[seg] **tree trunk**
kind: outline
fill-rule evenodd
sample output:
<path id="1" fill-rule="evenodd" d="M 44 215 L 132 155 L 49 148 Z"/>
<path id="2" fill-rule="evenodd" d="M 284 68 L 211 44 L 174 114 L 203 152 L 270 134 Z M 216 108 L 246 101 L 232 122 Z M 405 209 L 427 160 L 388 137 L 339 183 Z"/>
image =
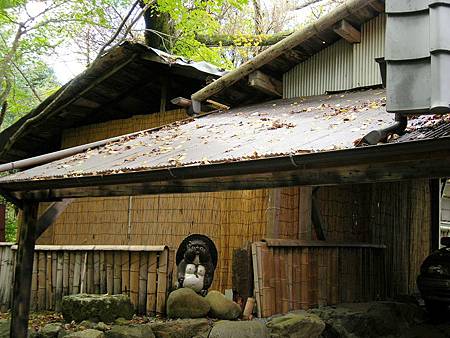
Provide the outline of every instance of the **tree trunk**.
<path id="1" fill-rule="evenodd" d="M 172 34 L 172 28 L 170 22 L 170 15 L 167 13 L 161 13 L 155 10 L 155 8 L 151 6 L 146 10 L 144 14 L 145 30 L 144 36 L 146 45 L 150 47 L 158 49 L 169 52 L 171 48 L 170 37 Z M 143 7 L 143 2 L 141 2 L 141 7 Z"/>

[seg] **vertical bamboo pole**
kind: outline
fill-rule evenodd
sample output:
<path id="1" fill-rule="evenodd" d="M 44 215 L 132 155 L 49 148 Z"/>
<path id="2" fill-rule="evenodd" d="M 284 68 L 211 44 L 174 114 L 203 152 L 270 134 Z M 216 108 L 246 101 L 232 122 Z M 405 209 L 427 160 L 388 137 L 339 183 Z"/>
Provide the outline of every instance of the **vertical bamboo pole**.
<path id="1" fill-rule="evenodd" d="M 30 304 L 31 302 L 31 310 L 34 311 L 37 309 L 37 301 L 38 287 L 38 283 L 37 279 L 38 271 L 37 269 L 38 265 L 37 255 L 35 253 L 33 261 L 32 284 L 32 291 L 31 296 L 32 298 Z M 7 284 L 2 284 L 5 285 Z"/>
<path id="2" fill-rule="evenodd" d="M 105 294 L 107 289 L 106 286 L 106 277 L 105 258 L 105 253 L 104 251 L 100 251 L 99 254 L 99 264 L 100 284 L 100 293 L 104 294 L 104 292 Z"/>
<path id="3" fill-rule="evenodd" d="M 56 278 L 56 283 L 55 298 L 56 296 L 55 305 L 55 311 L 60 313 L 61 309 L 61 302 L 63 294 L 63 272 L 64 254 L 58 251 L 57 256 Z"/>
<path id="4" fill-rule="evenodd" d="M 113 283 L 113 290 L 114 294 L 120 294 L 121 292 L 121 252 L 117 251 L 113 253 L 114 257 L 114 262 Z"/>
<path id="5" fill-rule="evenodd" d="M 156 301 L 157 279 L 157 256 L 156 252 L 150 252 L 148 259 L 148 264 L 147 287 L 147 299 L 146 310 L 148 314 L 154 315 L 156 311 Z"/>
<path id="6" fill-rule="evenodd" d="M 163 314 L 165 313 L 165 309 L 167 293 L 167 279 L 168 257 L 168 249 L 164 249 L 160 254 L 158 262 L 157 283 L 157 300 L 156 311 Z"/>
<path id="7" fill-rule="evenodd" d="M 130 255 L 130 299 L 131 301 L 136 311 L 138 307 L 138 300 L 139 278 L 139 252 L 131 252 Z"/>
<path id="8" fill-rule="evenodd" d="M 38 299 L 37 310 L 41 310 L 45 309 L 46 289 L 45 277 L 46 271 L 46 257 L 45 252 L 40 251 L 42 252 L 36 252 L 39 258 L 38 269 Z"/>
<path id="9" fill-rule="evenodd" d="M 69 258 L 69 254 L 68 252 L 64 252 L 63 255 L 63 285 L 62 283 L 63 287 L 62 292 L 63 296 L 69 294 L 69 265 L 70 263 Z"/>
<path id="10" fill-rule="evenodd" d="M 52 300 L 52 310 L 54 310 L 56 305 L 56 296 L 57 276 L 57 252 L 53 250 L 52 255 Z"/>
<path id="11" fill-rule="evenodd" d="M 106 287 L 107 293 L 111 295 L 114 294 L 114 273 L 113 268 L 114 270 L 113 263 L 113 252 L 107 251 L 109 252 L 105 252 L 106 268 Z"/>
<path id="12" fill-rule="evenodd" d="M 121 283 L 122 290 L 122 294 L 126 294 L 126 295 L 130 296 L 130 253 L 127 251 L 125 251 L 121 253 L 121 279 L 122 285 Z"/>
<path id="13" fill-rule="evenodd" d="M 24 338 L 28 336 L 28 324 L 30 304 L 31 285 L 35 240 L 35 232 L 37 219 L 38 207 L 39 203 L 35 202 L 25 202 L 23 210 L 23 217 L 20 225 L 19 232 L 18 248 L 16 258 L 17 262 L 15 272 L 15 279 L 13 289 L 13 302 L 11 314 L 10 335 L 11 338 Z"/>
<path id="14" fill-rule="evenodd" d="M 146 307 L 147 285 L 148 263 L 148 253 L 146 252 L 141 252 L 140 255 L 140 264 L 139 281 L 138 304 L 138 310 L 140 314 L 145 314 L 146 312 Z"/>
<path id="15" fill-rule="evenodd" d="M 52 256 L 50 251 L 46 253 L 44 253 L 46 257 L 46 273 L 45 278 L 46 284 L 45 289 L 46 287 L 46 295 L 45 310 L 51 310 L 52 308 L 52 299 L 53 295 L 52 290 Z"/>
<path id="16" fill-rule="evenodd" d="M 94 288 L 93 292 L 97 294 L 101 293 L 100 292 L 100 256 L 98 252 L 94 250 L 93 255 L 93 267 L 94 273 L 93 278 Z"/>

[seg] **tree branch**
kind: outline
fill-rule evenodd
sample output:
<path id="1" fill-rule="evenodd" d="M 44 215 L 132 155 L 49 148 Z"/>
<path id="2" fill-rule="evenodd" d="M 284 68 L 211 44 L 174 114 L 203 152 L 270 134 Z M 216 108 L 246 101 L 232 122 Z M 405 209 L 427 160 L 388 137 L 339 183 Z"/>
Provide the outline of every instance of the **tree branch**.
<path id="1" fill-rule="evenodd" d="M 42 102 L 42 99 L 41 99 L 33 85 L 19 67 L 14 61 L 11 61 L 11 62 L 14 67 L 19 73 L 25 81 L 32 92 L 39 102 Z"/>
<path id="2" fill-rule="evenodd" d="M 197 35 L 196 40 L 204 44 L 209 47 L 230 46 L 245 46 L 249 44 L 253 46 L 269 46 L 274 44 L 280 41 L 291 34 L 293 32 L 283 32 L 269 35 L 261 34 L 263 35 L 232 35 L 220 34 L 211 36 Z"/>
<path id="3" fill-rule="evenodd" d="M 97 55 L 97 59 L 98 58 L 102 55 L 105 50 L 117 37 L 120 33 L 122 29 L 125 25 L 131 15 L 136 7 L 139 3 L 139 0 L 136 0 L 133 4 L 131 8 L 113 35 L 101 48 Z"/>

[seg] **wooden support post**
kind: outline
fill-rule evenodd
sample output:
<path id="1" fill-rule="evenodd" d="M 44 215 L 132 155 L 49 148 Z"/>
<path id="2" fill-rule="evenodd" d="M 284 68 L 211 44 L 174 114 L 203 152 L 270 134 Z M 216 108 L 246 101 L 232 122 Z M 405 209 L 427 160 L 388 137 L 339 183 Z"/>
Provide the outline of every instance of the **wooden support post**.
<path id="1" fill-rule="evenodd" d="M 35 234 L 38 210 L 38 202 L 26 202 L 24 204 L 22 221 L 19 230 L 18 249 L 16 255 L 16 261 L 15 276 L 13 290 L 13 301 L 11 313 L 10 338 L 26 338 L 28 333 L 28 323 L 30 306 L 31 286 L 35 241 Z"/>
<path id="2" fill-rule="evenodd" d="M 314 227 L 315 232 L 317 240 L 325 240 L 325 236 L 323 228 L 324 228 L 324 225 L 320 212 L 319 204 L 317 200 L 316 194 L 319 188 L 320 187 L 316 187 L 313 191 L 312 196 L 312 213 L 311 215 L 312 219 L 312 223 Z"/>
<path id="3" fill-rule="evenodd" d="M 283 91 L 282 82 L 260 71 L 255 71 L 249 75 L 248 82 L 249 86 L 253 87 L 267 94 L 279 97 L 281 97 Z"/>
<path id="4" fill-rule="evenodd" d="M 280 210 L 281 188 L 269 189 L 269 194 L 267 212 L 266 237 L 271 238 L 279 238 L 279 226 Z"/>
<path id="5" fill-rule="evenodd" d="M 333 28 L 334 32 L 336 33 L 346 40 L 347 42 L 352 43 L 360 43 L 361 41 L 361 33 L 347 21 L 346 20 L 342 20 L 336 24 Z"/>
<path id="6" fill-rule="evenodd" d="M 430 192 L 431 196 L 430 200 L 431 206 L 430 211 L 431 209 L 431 225 L 430 252 L 436 251 L 439 247 L 440 235 L 440 229 L 441 207 L 441 184 L 440 179 L 431 179 L 430 182 Z"/>
<path id="7" fill-rule="evenodd" d="M 297 238 L 303 240 L 311 240 L 312 238 L 311 234 L 312 224 L 312 218 L 311 213 L 312 205 L 311 207 L 312 201 L 312 187 L 306 186 L 300 186 L 299 189 L 299 224 Z"/>
<path id="8" fill-rule="evenodd" d="M 166 112 L 167 97 L 168 91 L 168 80 L 166 76 L 162 76 L 161 79 L 161 89 L 160 108 L 160 113 L 162 113 Z"/>

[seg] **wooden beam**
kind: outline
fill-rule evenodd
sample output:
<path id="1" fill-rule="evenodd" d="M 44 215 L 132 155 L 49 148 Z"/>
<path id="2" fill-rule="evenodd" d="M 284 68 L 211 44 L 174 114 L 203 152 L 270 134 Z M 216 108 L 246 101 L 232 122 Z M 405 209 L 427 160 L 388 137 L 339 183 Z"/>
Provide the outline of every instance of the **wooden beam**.
<path id="1" fill-rule="evenodd" d="M 351 43 L 360 43 L 361 41 L 361 34 L 359 30 L 352 26 L 349 22 L 345 20 L 342 20 L 336 24 L 333 28 L 334 32 L 341 36 L 343 38 L 348 42 Z"/>
<path id="2" fill-rule="evenodd" d="M 373 2 L 369 2 L 369 6 L 379 13 L 383 13 L 385 10 L 385 6 L 384 2 L 378 1 L 371 1 Z"/>
<path id="3" fill-rule="evenodd" d="M 55 202 L 48 207 L 45 211 L 39 218 L 36 225 L 36 232 L 35 236 L 37 240 L 45 231 L 48 227 L 52 225 L 61 214 L 74 199 L 64 199 L 59 202 Z"/>
<path id="4" fill-rule="evenodd" d="M 267 94 L 279 97 L 282 97 L 282 93 L 283 91 L 282 86 L 282 82 L 271 77 L 264 73 L 260 71 L 255 71 L 249 75 L 248 82 L 249 86 L 253 87 Z"/>
<path id="5" fill-rule="evenodd" d="M 266 232 L 266 236 L 273 238 L 278 238 L 279 236 L 280 207 L 281 191 L 279 187 L 275 189 L 270 189 L 268 193 L 268 203 L 266 217 L 267 217 Z"/>
<path id="6" fill-rule="evenodd" d="M 312 196 L 312 207 L 311 211 L 312 223 L 313 224 L 316 236 L 317 239 L 323 241 L 325 240 L 324 225 L 321 215 L 319 205 L 317 198 L 317 192 L 319 188 L 320 187 L 316 187 L 313 191 Z"/>
<path id="7" fill-rule="evenodd" d="M 170 102 L 175 105 L 186 108 L 190 107 L 192 105 L 192 101 L 189 99 L 188 99 L 181 97 L 175 97 L 177 98 L 173 98 Z"/>
<path id="8" fill-rule="evenodd" d="M 35 241 L 35 233 L 38 210 L 38 202 L 25 202 L 23 210 L 23 217 L 20 225 L 19 232 L 18 249 L 16 255 L 16 261 L 15 276 L 13 290 L 13 301 L 11 313 L 10 338 L 23 338 L 28 337 L 28 323 L 30 306 L 31 286 Z"/>
<path id="9" fill-rule="evenodd" d="M 283 239 L 276 239 L 268 238 L 263 240 L 263 242 L 266 242 L 268 247 L 333 247 L 356 248 L 364 248 L 385 249 L 386 247 L 385 245 L 373 244 L 368 243 L 348 242 L 340 242 L 318 241 L 299 240 Z"/>
<path id="10" fill-rule="evenodd" d="M 312 187 L 302 186 L 304 187 L 299 187 L 299 220 L 298 233 L 297 238 L 303 240 L 311 240 L 311 231 L 312 219 L 311 215 L 312 205 L 311 207 L 312 201 Z"/>

